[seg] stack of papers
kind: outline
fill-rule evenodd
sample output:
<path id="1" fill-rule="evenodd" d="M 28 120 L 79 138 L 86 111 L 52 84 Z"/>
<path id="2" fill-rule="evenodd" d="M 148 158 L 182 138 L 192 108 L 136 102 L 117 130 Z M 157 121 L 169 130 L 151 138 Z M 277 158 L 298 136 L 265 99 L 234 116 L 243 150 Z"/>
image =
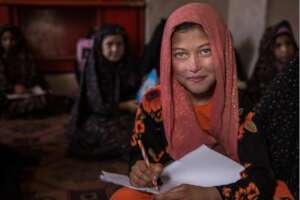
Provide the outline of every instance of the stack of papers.
<path id="1" fill-rule="evenodd" d="M 156 194 L 167 191 L 179 185 L 183 184 L 187 184 L 206 187 L 210 187 L 224 185 L 236 182 L 240 179 L 240 173 L 245 169 L 240 164 L 221 154 L 211 149 L 204 145 L 203 145 L 195 150 L 189 153 L 180 159 L 172 163 L 165 168 L 160 178 L 161 178 L 163 184 L 158 191 L 153 188 L 139 188 L 135 187 L 130 184 L 128 176 L 119 174 L 111 173 L 103 171 L 99 178 L 103 181 L 109 182 L 127 187 L 141 191 L 149 192 Z"/>

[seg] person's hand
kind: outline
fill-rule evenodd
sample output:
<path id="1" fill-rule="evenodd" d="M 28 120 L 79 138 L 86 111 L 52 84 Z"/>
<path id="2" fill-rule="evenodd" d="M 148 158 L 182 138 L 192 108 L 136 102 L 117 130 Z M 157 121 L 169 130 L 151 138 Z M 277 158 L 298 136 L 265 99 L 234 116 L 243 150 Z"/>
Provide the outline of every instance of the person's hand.
<path id="1" fill-rule="evenodd" d="M 153 187 L 153 180 L 157 180 L 163 170 L 163 165 L 158 163 L 151 163 L 149 168 L 147 166 L 144 160 L 139 160 L 132 166 L 131 171 L 129 175 L 130 181 L 133 186 L 140 187 Z"/>
<path id="2" fill-rule="evenodd" d="M 120 109 L 125 110 L 127 110 L 133 113 L 135 113 L 137 109 L 138 106 L 135 100 L 129 100 L 127 101 L 121 102 L 119 105 Z"/>
<path id="3" fill-rule="evenodd" d="M 26 93 L 28 89 L 23 85 L 21 84 L 16 84 L 14 87 L 14 92 L 17 94 L 22 94 Z"/>
<path id="4" fill-rule="evenodd" d="M 217 189 L 213 187 L 203 187 L 184 184 L 179 186 L 178 186 L 166 192 L 154 196 L 154 200 L 188 200 L 222 200 L 222 199 Z"/>

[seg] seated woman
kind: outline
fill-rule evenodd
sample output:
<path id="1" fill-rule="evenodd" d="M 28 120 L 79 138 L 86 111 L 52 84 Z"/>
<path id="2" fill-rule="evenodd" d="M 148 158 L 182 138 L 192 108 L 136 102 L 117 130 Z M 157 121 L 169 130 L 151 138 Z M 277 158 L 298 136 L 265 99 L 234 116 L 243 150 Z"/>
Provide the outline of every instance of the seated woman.
<path id="1" fill-rule="evenodd" d="M 276 187 L 276 195 L 278 196 L 280 192 L 285 191 L 284 196 L 288 199 L 299 199 L 299 57 L 297 56 L 290 60 L 281 73 L 277 75 L 271 83 L 255 108 L 253 109 L 255 114 L 253 118 L 253 123 L 256 124 L 259 133 L 263 134 L 266 144 L 268 147 L 268 153 L 273 172 L 277 180 L 279 178 L 278 185 L 283 186 L 286 184 L 287 188 L 291 191 L 291 195 L 287 190 L 282 190 L 282 187 Z M 283 180 L 285 184 L 282 183 Z"/>
<path id="2" fill-rule="evenodd" d="M 152 186 L 163 170 L 164 166 L 171 161 L 179 159 L 199 146 L 204 144 L 228 157 L 241 163 L 246 169 L 242 174 L 241 179 L 235 183 L 216 187 L 202 187 L 185 184 L 174 188 L 166 192 L 156 196 L 126 188 L 119 189 L 111 198 L 112 200 L 141 199 L 150 199 L 177 200 L 188 199 L 192 200 L 247 199 L 272 199 L 275 186 L 275 180 L 269 162 L 266 147 L 260 139 L 262 134 L 252 134 L 248 137 L 240 137 L 245 128 L 239 128 L 237 77 L 235 55 L 230 33 L 217 11 L 207 4 L 195 3 L 190 3 L 174 11 L 167 20 L 163 36 L 160 63 L 160 86 L 149 91 L 145 96 L 137 111 L 135 126 L 131 140 L 130 180 L 132 185 L 139 187 Z M 149 168 L 143 159 L 139 146 L 139 139 L 144 145 L 151 164 Z M 255 143 L 255 152 L 252 148 Z"/>
<path id="3" fill-rule="evenodd" d="M 264 92 L 276 75 L 277 74 L 282 72 L 287 64 L 294 56 L 298 54 L 298 46 L 293 34 L 292 28 L 288 21 L 281 21 L 281 22 L 273 26 L 267 28 L 264 34 L 260 43 L 259 53 L 259 57 L 257 62 L 255 66 L 254 72 L 248 84 L 248 87 L 245 98 L 252 100 L 249 103 L 253 106 L 257 103 Z"/>
<path id="4" fill-rule="evenodd" d="M 80 92 L 74 105 L 71 117 L 70 125 L 67 131 L 67 134 L 70 140 L 70 153 L 74 156 L 82 158 L 87 158 L 102 159 L 120 155 L 127 152 L 128 148 L 127 142 L 130 136 L 130 131 L 134 118 L 134 113 L 137 106 L 134 100 L 130 100 L 135 97 L 136 90 L 135 75 L 133 72 L 134 67 L 131 60 L 128 44 L 127 34 L 121 26 L 112 24 L 107 24 L 102 26 L 95 36 L 93 48 L 86 65 L 81 79 Z"/>
<path id="5" fill-rule="evenodd" d="M 34 64 L 32 55 L 26 44 L 25 40 L 17 27 L 6 25 L 0 31 L 0 37 L 1 41 L 0 50 L 0 94 L 2 100 L 1 104 L 2 110 L 4 115 L 12 117 L 29 116 L 27 115 L 35 114 L 46 111 L 47 103 L 45 96 L 47 85 L 45 81 L 37 71 L 35 64 Z"/>

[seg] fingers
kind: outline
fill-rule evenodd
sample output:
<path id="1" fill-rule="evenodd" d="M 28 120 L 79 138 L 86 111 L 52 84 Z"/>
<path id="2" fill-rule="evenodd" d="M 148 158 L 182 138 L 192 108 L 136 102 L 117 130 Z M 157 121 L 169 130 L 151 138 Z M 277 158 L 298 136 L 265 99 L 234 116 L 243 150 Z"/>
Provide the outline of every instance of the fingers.
<path id="1" fill-rule="evenodd" d="M 159 164 L 155 164 L 151 163 L 150 167 L 147 167 L 145 161 L 137 161 L 135 165 L 133 166 L 129 175 L 130 179 L 132 185 L 139 187 L 149 186 L 153 186 L 153 180 L 155 180 L 155 182 L 162 172 L 163 168 L 163 165 Z"/>
<path id="2" fill-rule="evenodd" d="M 163 165 L 159 163 L 154 163 L 156 164 L 151 164 L 150 169 L 151 167 L 151 172 L 152 174 L 150 175 L 154 176 L 159 177 L 161 174 L 163 170 Z"/>
<path id="3" fill-rule="evenodd" d="M 136 186 L 141 187 L 148 186 L 152 185 L 152 178 L 153 176 L 150 168 L 147 167 L 145 161 L 137 161 L 135 165 L 132 167 L 129 177 L 130 175 L 130 180 L 133 185 Z"/>

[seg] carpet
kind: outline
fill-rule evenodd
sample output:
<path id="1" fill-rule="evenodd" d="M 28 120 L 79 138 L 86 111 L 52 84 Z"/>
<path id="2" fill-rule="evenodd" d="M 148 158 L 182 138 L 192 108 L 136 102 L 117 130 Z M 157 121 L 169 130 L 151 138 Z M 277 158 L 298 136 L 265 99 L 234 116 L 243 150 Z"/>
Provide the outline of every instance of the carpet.
<path id="1" fill-rule="evenodd" d="M 0 142 L 14 148 L 23 155 L 34 157 L 38 160 L 38 163 L 24 169 L 21 183 L 24 200 L 108 200 L 110 196 L 119 186 L 99 181 L 99 175 L 102 170 L 120 173 L 128 173 L 127 161 L 121 159 L 117 159 L 101 161 L 81 160 L 70 157 L 67 153 L 67 148 L 68 142 L 64 133 L 66 125 L 69 119 L 69 113 L 62 114 L 48 117 L 49 118 L 24 120 L 20 119 L 8 120 L 0 120 Z"/>

